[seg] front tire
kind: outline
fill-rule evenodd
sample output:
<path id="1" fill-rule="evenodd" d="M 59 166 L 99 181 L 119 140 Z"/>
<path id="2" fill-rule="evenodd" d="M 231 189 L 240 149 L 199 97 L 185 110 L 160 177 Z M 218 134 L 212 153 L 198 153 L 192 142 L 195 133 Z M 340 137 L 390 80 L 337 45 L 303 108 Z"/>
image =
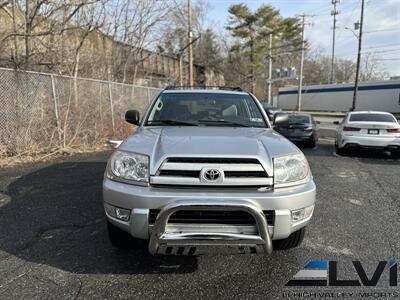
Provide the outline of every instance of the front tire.
<path id="1" fill-rule="evenodd" d="M 395 150 L 397 151 L 392 151 L 391 154 L 392 157 L 396 158 L 400 158 L 400 150 Z"/>
<path id="2" fill-rule="evenodd" d="M 313 139 L 307 143 L 307 146 L 310 148 L 315 148 L 316 146 L 316 141 Z"/>
<path id="3" fill-rule="evenodd" d="M 108 235 L 111 243 L 114 247 L 121 249 L 125 249 L 129 248 L 132 244 L 133 240 L 132 236 L 128 233 L 122 230 L 114 225 L 108 221 L 107 222 Z"/>
<path id="4" fill-rule="evenodd" d="M 299 230 L 295 232 L 292 233 L 288 238 L 279 240 L 274 240 L 273 243 L 273 249 L 276 250 L 286 250 L 297 247 L 301 244 L 304 238 L 306 229 L 304 227 Z"/>
<path id="5" fill-rule="evenodd" d="M 339 148 L 338 143 L 337 145 L 337 140 L 335 143 L 335 150 L 336 154 L 343 156 L 347 154 L 347 152 L 345 148 Z"/>

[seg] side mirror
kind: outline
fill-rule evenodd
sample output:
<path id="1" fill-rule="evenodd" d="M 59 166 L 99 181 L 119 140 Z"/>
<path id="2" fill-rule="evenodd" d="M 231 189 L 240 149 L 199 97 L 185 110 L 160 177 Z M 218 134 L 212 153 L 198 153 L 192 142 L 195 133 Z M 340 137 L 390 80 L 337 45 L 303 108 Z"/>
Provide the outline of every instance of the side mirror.
<path id="1" fill-rule="evenodd" d="M 341 123 L 338 121 L 334 121 L 333 124 L 335 125 L 339 125 Z"/>
<path id="2" fill-rule="evenodd" d="M 125 114 L 125 118 L 126 122 L 136 125 L 139 125 L 140 121 L 140 113 L 136 110 L 127 110 Z"/>
<path id="3" fill-rule="evenodd" d="M 280 126 L 287 125 L 289 122 L 288 114 L 286 113 L 278 112 L 274 114 L 273 123 L 276 126 Z"/>

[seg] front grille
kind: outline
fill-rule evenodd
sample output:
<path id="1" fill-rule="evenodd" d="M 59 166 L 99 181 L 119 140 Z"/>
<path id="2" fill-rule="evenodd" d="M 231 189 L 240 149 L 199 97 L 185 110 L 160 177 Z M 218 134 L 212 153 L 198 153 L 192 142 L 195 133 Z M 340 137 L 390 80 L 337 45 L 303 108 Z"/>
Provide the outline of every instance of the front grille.
<path id="1" fill-rule="evenodd" d="M 198 210 L 184 210 L 173 213 L 169 219 L 168 224 L 208 224 L 231 225 L 253 226 L 256 225 L 255 220 L 249 213 L 241 211 L 230 211 Z M 274 225 L 274 211 L 268 210 L 263 212 L 266 217 L 268 225 Z M 158 214 L 161 211 L 157 209 L 151 209 L 149 216 L 149 224 L 152 225 L 154 224 Z"/>
<path id="2" fill-rule="evenodd" d="M 162 170 L 159 172 L 159 176 L 170 176 L 189 177 L 194 177 L 198 178 L 200 174 L 200 171 L 182 170 Z"/>
<path id="3" fill-rule="evenodd" d="M 265 172 L 253 171 L 228 171 L 224 172 L 226 178 L 233 177 L 268 177 L 266 173 Z"/>
<path id="4" fill-rule="evenodd" d="M 159 172 L 159 176 L 169 176 L 188 177 L 199 178 L 200 174 L 200 171 L 180 170 L 162 170 Z M 225 178 L 235 177 L 236 178 L 240 177 L 244 178 L 245 177 L 268 177 L 265 172 L 253 171 L 226 171 L 224 172 Z"/>
<path id="5" fill-rule="evenodd" d="M 155 186 L 169 185 L 170 186 L 197 186 L 208 187 L 215 186 L 256 187 L 270 187 L 274 184 L 272 178 L 268 175 L 263 166 L 257 158 L 236 158 L 212 157 L 208 158 L 200 157 L 172 157 L 166 159 L 161 165 L 155 175 L 150 177 L 150 183 Z M 216 169 L 220 171 L 221 175 L 221 179 L 214 182 L 205 180 L 203 173 L 209 169 Z"/>

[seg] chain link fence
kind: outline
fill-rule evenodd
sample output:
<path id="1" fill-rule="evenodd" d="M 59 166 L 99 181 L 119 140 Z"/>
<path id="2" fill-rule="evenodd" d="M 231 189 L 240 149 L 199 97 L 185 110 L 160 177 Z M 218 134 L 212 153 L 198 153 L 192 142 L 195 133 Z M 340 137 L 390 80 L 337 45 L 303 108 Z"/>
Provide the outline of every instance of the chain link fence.
<path id="1" fill-rule="evenodd" d="M 160 89 L 112 82 L 24 71 L 0 68 L 0 157 L 52 151 L 58 149 L 76 148 L 85 149 L 93 148 L 103 143 L 109 138 L 124 139 L 132 130 L 132 126 L 124 122 L 124 115 L 126 110 L 134 108 L 143 113 L 152 99 L 159 93 Z"/>

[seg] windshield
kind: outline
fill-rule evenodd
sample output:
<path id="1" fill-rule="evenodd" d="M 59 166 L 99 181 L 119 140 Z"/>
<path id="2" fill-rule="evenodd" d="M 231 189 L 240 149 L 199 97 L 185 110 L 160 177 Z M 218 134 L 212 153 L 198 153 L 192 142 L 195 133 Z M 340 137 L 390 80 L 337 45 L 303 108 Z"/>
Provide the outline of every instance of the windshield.
<path id="1" fill-rule="evenodd" d="M 358 113 L 354 114 L 351 114 L 350 117 L 349 121 L 354 122 L 397 122 L 395 118 L 391 115 L 387 114 L 371 113 Z"/>
<path id="2" fill-rule="evenodd" d="M 295 123 L 300 124 L 308 124 L 312 122 L 310 122 L 310 118 L 309 116 L 299 115 L 289 115 L 288 117 L 290 125 L 291 124 Z"/>
<path id="3" fill-rule="evenodd" d="M 244 94 L 192 93 L 167 93 L 161 94 L 152 107 L 146 122 L 147 126 L 165 125 L 170 126 L 176 125 L 197 126 L 232 126 L 255 127 L 267 127 L 259 108 L 256 104 L 254 99 L 248 95 Z"/>

